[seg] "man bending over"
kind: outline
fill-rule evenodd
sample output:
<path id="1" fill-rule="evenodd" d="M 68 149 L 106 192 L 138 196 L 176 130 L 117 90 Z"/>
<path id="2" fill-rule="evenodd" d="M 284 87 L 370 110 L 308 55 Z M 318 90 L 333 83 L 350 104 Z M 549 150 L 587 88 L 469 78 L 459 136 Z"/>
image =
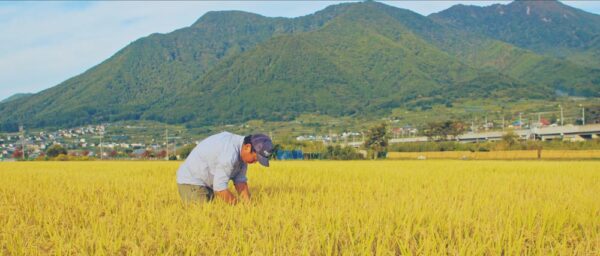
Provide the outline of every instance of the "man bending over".
<path id="1" fill-rule="evenodd" d="M 272 141 L 268 136 L 261 134 L 242 136 L 227 132 L 223 132 L 211 136 L 200 142 L 192 151 L 177 171 L 177 183 L 180 196 L 185 203 L 194 202 L 207 202 L 213 199 L 214 195 L 231 204 L 235 204 L 237 200 L 228 188 L 228 182 L 232 180 L 240 198 L 244 201 L 250 201 L 250 193 L 248 187 L 246 174 L 248 165 L 257 162 L 264 166 L 269 167 L 269 157 L 273 151 Z"/>

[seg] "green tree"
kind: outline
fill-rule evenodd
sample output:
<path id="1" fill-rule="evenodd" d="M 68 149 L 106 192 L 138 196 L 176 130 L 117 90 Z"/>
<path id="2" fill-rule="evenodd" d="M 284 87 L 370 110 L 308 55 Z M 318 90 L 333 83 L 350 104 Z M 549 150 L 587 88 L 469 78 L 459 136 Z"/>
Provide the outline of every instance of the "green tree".
<path id="1" fill-rule="evenodd" d="M 277 158 L 278 152 L 282 150 L 283 148 L 281 144 L 275 144 L 273 148 L 273 153 L 271 157 L 271 159 L 273 159 L 277 160 Z"/>
<path id="2" fill-rule="evenodd" d="M 361 159 L 362 155 L 357 152 L 354 148 L 348 146 L 344 147 L 342 147 L 339 145 L 334 146 L 330 145 L 329 146 L 328 145 L 323 153 L 323 158 L 327 159 L 336 160 L 346 160 Z"/>
<path id="3" fill-rule="evenodd" d="M 56 144 L 48 148 L 46 152 L 46 155 L 51 158 L 55 157 L 61 154 L 66 155 L 67 155 L 67 150 L 60 145 Z"/>
<path id="4" fill-rule="evenodd" d="M 193 144 L 186 145 L 179 149 L 179 154 L 181 158 L 182 159 L 186 159 L 194 148 L 195 148 L 196 144 L 195 143 Z"/>
<path id="5" fill-rule="evenodd" d="M 449 125 L 450 131 L 449 129 L 448 135 L 450 135 L 452 140 L 455 140 L 459 135 L 464 133 L 466 129 L 464 123 L 463 123 L 459 121 L 450 121 Z"/>
<path id="6" fill-rule="evenodd" d="M 519 137 L 513 130 L 509 130 L 509 131 L 502 135 L 502 141 L 508 145 L 509 149 L 513 146 L 517 144 L 518 142 Z"/>
<path id="7" fill-rule="evenodd" d="M 366 139 L 364 147 L 374 152 L 373 157 L 375 160 L 380 154 L 380 152 L 384 152 L 387 148 L 388 144 L 388 136 L 387 127 L 385 123 L 380 124 L 375 126 L 369 129 L 366 135 Z"/>
<path id="8" fill-rule="evenodd" d="M 449 139 L 454 140 L 457 136 L 461 134 L 465 131 L 464 124 L 458 121 L 454 121 L 448 120 L 449 121 L 433 122 L 428 123 L 425 129 L 424 134 L 432 141 L 446 141 Z"/>

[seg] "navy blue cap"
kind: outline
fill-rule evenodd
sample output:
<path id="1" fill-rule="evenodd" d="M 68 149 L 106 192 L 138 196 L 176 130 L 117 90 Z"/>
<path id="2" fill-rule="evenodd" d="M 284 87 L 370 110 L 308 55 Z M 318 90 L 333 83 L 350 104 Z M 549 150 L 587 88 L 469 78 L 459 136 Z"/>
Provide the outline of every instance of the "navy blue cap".
<path id="1" fill-rule="evenodd" d="M 269 167 L 269 157 L 272 155 L 273 151 L 273 146 L 272 141 L 267 135 L 261 134 L 256 134 L 252 135 L 250 140 L 253 148 L 256 151 L 258 160 L 260 164 L 266 167 Z"/>

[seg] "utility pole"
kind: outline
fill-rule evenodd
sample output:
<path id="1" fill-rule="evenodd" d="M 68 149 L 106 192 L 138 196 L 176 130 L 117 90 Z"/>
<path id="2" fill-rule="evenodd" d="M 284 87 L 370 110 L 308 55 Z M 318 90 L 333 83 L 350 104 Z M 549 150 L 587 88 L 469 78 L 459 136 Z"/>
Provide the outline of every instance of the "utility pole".
<path id="1" fill-rule="evenodd" d="M 165 140 L 166 146 L 166 153 L 165 160 L 167 160 L 168 162 L 169 158 L 169 154 L 168 151 L 169 153 L 168 144 L 168 130 L 166 127 L 165 132 L 165 138 L 166 142 Z"/>
<path id="2" fill-rule="evenodd" d="M 26 153 L 25 144 L 25 139 L 24 128 L 22 124 L 19 128 L 21 135 L 22 152 L 22 160 L 25 160 L 25 151 Z"/>
<path id="3" fill-rule="evenodd" d="M 522 120 L 522 112 L 519 112 L 519 125 L 522 130 L 523 123 Z"/>
<path id="4" fill-rule="evenodd" d="M 101 160 L 103 160 L 103 145 L 102 147 L 103 143 L 103 133 L 101 133 L 100 140 L 100 152 Z"/>
<path id="5" fill-rule="evenodd" d="M 177 157 L 176 148 L 177 150 L 176 145 L 176 140 L 174 140 L 174 148 L 173 149 L 175 160 L 177 160 Z"/>
<path id="6" fill-rule="evenodd" d="M 178 139 L 180 140 L 183 138 L 180 136 L 177 136 L 173 137 L 168 137 L 173 140 L 173 152 L 175 159 L 176 161 L 177 159 L 177 148 L 176 144 Z M 181 131 L 179 131 L 179 134 L 181 134 Z"/>
<path id="7" fill-rule="evenodd" d="M 346 147 L 348 144 L 348 140 L 347 136 L 348 135 L 344 136 L 344 143 Z"/>
<path id="8" fill-rule="evenodd" d="M 585 125 L 585 110 L 582 104 L 580 104 L 580 106 L 582 109 L 582 125 Z"/>
<path id="9" fill-rule="evenodd" d="M 170 137 L 168 135 L 168 129 L 165 129 L 166 150 L 166 154 L 165 158 L 168 162 L 170 156 L 169 155 L 169 147 L 168 142 L 169 144 L 169 139 L 172 139 L 174 143 L 173 149 L 173 153 L 175 157 L 177 156 L 176 147 L 176 141 L 177 139 L 181 139 L 183 137 L 178 136 Z M 175 136 L 177 133 L 178 132 L 175 132 Z"/>
<path id="10" fill-rule="evenodd" d="M 484 128 L 485 126 L 485 131 L 489 130 L 488 129 L 488 127 L 487 114 L 485 117 L 485 124 Z"/>
<path id="11" fill-rule="evenodd" d="M 538 124 L 541 128 L 541 115 L 542 114 L 538 113 Z"/>
<path id="12" fill-rule="evenodd" d="M 560 116 L 561 126 L 565 125 L 564 124 L 563 109 L 561 105 L 559 103 L 560 112 L 561 118 Z"/>
<path id="13" fill-rule="evenodd" d="M 532 129 L 533 127 L 533 117 L 530 116 L 529 120 L 528 118 L 529 124 L 529 129 Z"/>

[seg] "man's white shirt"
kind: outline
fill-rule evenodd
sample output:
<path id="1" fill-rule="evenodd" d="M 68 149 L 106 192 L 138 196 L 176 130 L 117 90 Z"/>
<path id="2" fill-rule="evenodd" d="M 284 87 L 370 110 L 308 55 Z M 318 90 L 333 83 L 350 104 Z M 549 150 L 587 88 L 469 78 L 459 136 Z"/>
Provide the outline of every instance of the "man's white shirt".
<path id="1" fill-rule="evenodd" d="M 187 184 L 204 186 L 209 187 L 216 191 L 221 191 L 226 190 L 230 179 L 236 183 L 247 182 L 246 171 L 247 173 L 247 164 L 241 160 L 240 151 L 245 137 L 227 132 L 223 132 L 210 136 L 203 140 L 195 147 L 187 158 L 181 165 L 177 172 L 177 184 Z"/>

